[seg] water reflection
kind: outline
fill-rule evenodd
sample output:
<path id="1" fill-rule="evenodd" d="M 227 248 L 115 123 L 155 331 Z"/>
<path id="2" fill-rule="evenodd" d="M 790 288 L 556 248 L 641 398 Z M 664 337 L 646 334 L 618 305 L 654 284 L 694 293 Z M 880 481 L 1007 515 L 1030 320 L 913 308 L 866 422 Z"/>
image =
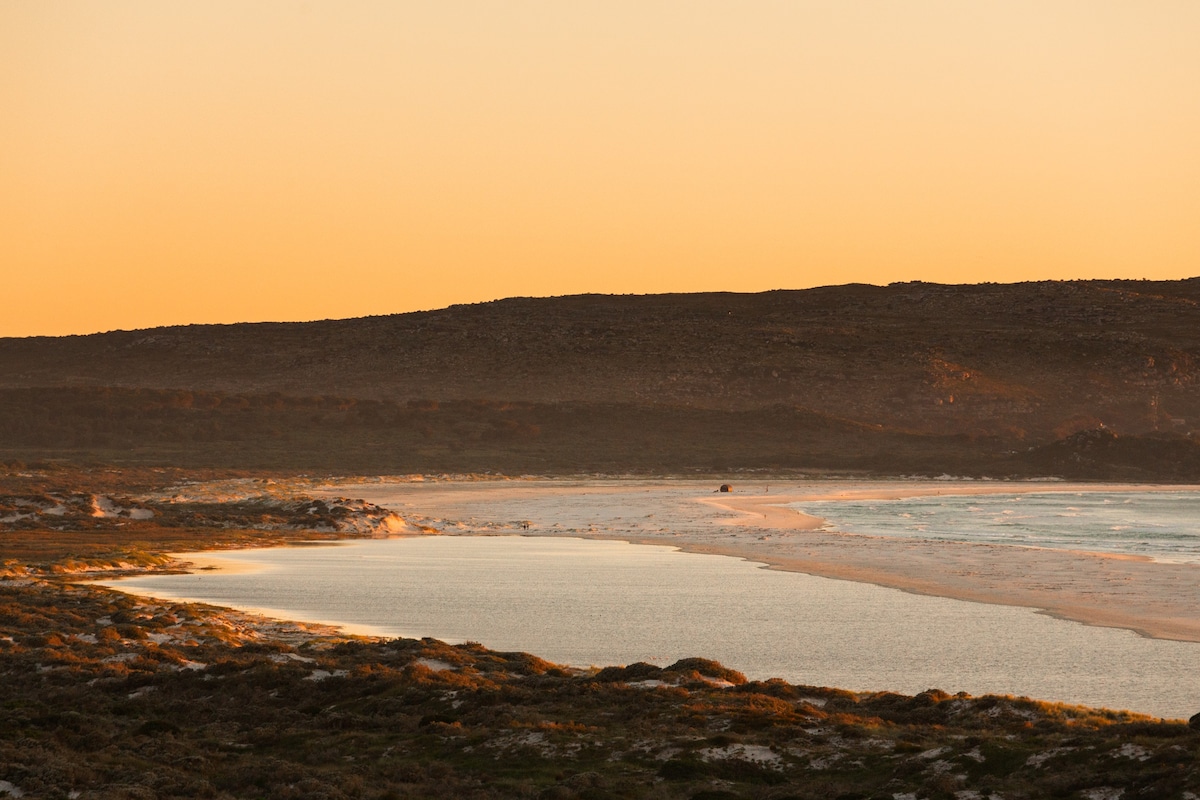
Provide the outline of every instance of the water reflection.
<path id="1" fill-rule="evenodd" d="M 755 678 L 779 677 L 797 683 L 913 693 L 935 686 L 952 692 L 1023 694 L 1049 700 L 1128 709 L 1169 717 L 1189 717 L 1200 704 L 1200 683 L 1194 670 L 1200 644 L 1143 639 L 1129 632 L 1061 621 L 1023 609 L 912 595 L 881 587 L 771 570 L 733 558 L 683 553 L 666 547 L 574 539 L 464 536 L 354 542 L 338 546 L 241 551 L 221 555 L 236 563 L 262 565 L 260 572 L 142 577 L 110 584 L 129 591 L 273 612 L 289 618 L 367 626 L 384 635 L 478 641 L 494 649 L 528 651 L 556 662 L 587 666 L 648 661 L 661 664 L 697 655 L 716 659 Z"/>

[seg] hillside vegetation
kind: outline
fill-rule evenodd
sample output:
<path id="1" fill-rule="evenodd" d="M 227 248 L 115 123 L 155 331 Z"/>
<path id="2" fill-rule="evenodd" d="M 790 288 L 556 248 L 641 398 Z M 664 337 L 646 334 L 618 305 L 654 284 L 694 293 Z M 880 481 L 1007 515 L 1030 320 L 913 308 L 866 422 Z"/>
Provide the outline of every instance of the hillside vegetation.
<path id="1" fill-rule="evenodd" d="M 9 458 L 63 457 L 141 463 L 377 471 L 576 471 L 847 470 L 1182 480 L 1200 479 L 1200 452 L 1190 434 L 1200 423 L 1200 278 L 1174 282 L 1102 281 L 950 286 L 917 283 L 736 294 L 521 298 L 394 316 L 321 322 L 177 327 L 71 337 L 0 340 L 0 454 Z M 1072 435 L 1097 429 L 1120 442 L 1103 447 Z"/>

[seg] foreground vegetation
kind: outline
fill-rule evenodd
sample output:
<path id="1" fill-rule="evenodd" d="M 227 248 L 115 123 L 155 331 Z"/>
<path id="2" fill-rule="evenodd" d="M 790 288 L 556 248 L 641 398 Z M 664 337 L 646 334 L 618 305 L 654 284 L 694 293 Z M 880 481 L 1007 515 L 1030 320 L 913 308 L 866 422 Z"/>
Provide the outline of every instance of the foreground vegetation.
<path id="1" fill-rule="evenodd" d="M 703 658 L 686 659 L 664 669 L 647 664 L 587 669 L 564 668 L 524 653 L 498 653 L 476 644 L 355 638 L 318 626 L 275 622 L 209 606 L 140 599 L 80 581 L 87 575 L 171 569 L 167 551 L 345 535 L 348 518 L 378 516 L 374 509 L 350 504 L 158 503 L 143 498 L 166 483 L 231 474 L 77 469 L 59 465 L 53 469 L 11 470 L 0 477 L 0 520 L 0 545 L 0 795 L 77 798 L 266 797 L 301 798 L 467 797 L 482 798 L 955 798 L 1195 798 L 1200 791 L 1200 725 L 1008 697 L 971 697 L 932 690 L 910 697 L 755 681 Z"/>
<path id="2" fill-rule="evenodd" d="M 1200 788 L 1200 734 L 1182 723 L 1013 698 L 952 696 L 935 690 L 911 697 L 749 681 L 713 662 L 691 658 L 664 669 L 645 664 L 581 671 L 561 668 L 526 654 L 491 652 L 476 644 L 450 646 L 434 640 L 355 640 L 310 627 L 272 623 L 209 607 L 142 600 L 104 589 L 29 579 L 0 580 L 0 779 L 34 797 L 407 797 L 686 798 L 1053 797 L 1179 797 Z"/>

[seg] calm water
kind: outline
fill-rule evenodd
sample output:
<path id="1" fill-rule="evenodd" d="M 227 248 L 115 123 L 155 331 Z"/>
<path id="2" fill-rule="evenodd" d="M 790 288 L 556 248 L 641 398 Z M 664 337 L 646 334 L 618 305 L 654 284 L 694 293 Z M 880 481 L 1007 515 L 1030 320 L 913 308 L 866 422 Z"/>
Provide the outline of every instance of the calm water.
<path id="1" fill-rule="evenodd" d="M 887 536 L 1031 546 L 1141 555 L 1164 561 L 1200 563 L 1200 493 L 1193 491 L 1167 492 L 1087 492 L 1077 493 L 1038 493 L 961 496 L 930 496 L 892 500 L 844 500 L 794 503 L 790 506 L 830 521 L 829 527 L 840 531 Z"/>
<path id="2" fill-rule="evenodd" d="M 444 536 L 222 554 L 233 562 L 262 565 L 260 572 L 146 577 L 111 583 L 129 591 L 270 612 L 277 616 L 360 626 L 378 634 L 478 641 L 491 648 L 528 651 L 562 664 L 601 665 L 647 661 L 664 664 L 686 656 L 710 656 L 755 678 L 781 677 L 798 683 L 913 693 L 935 686 L 952 692 L 1019 694 L 1080 704 L 1130 709 L 1177 719 L 1200 711 L 1199 644 L 1149 640 L 1121 630 L 1088 627 L 1047 617 L 1028 610 L 912 595 L 874 586 L 769 570 L 732 558 L 681 553 L 667 547 L 562 538 Z"/>

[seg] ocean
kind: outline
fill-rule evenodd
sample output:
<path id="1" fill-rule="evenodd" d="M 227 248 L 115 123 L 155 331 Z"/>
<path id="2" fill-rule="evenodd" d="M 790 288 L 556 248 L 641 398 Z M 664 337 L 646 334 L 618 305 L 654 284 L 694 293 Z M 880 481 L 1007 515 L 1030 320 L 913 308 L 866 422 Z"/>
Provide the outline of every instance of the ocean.
<path id="1" fill-rule="evenodd" d="M 1193 491 L 1157 491 L 1123 492 L 1090 491 L 926 496 L 889 500 L 844 499 L 790 503 L 797 510 L 827 520 L 826 529 L 860 534 L 1063 549 L 1142 556 L 1161 561 L 1200 563 L 1200 493 Z"/>

